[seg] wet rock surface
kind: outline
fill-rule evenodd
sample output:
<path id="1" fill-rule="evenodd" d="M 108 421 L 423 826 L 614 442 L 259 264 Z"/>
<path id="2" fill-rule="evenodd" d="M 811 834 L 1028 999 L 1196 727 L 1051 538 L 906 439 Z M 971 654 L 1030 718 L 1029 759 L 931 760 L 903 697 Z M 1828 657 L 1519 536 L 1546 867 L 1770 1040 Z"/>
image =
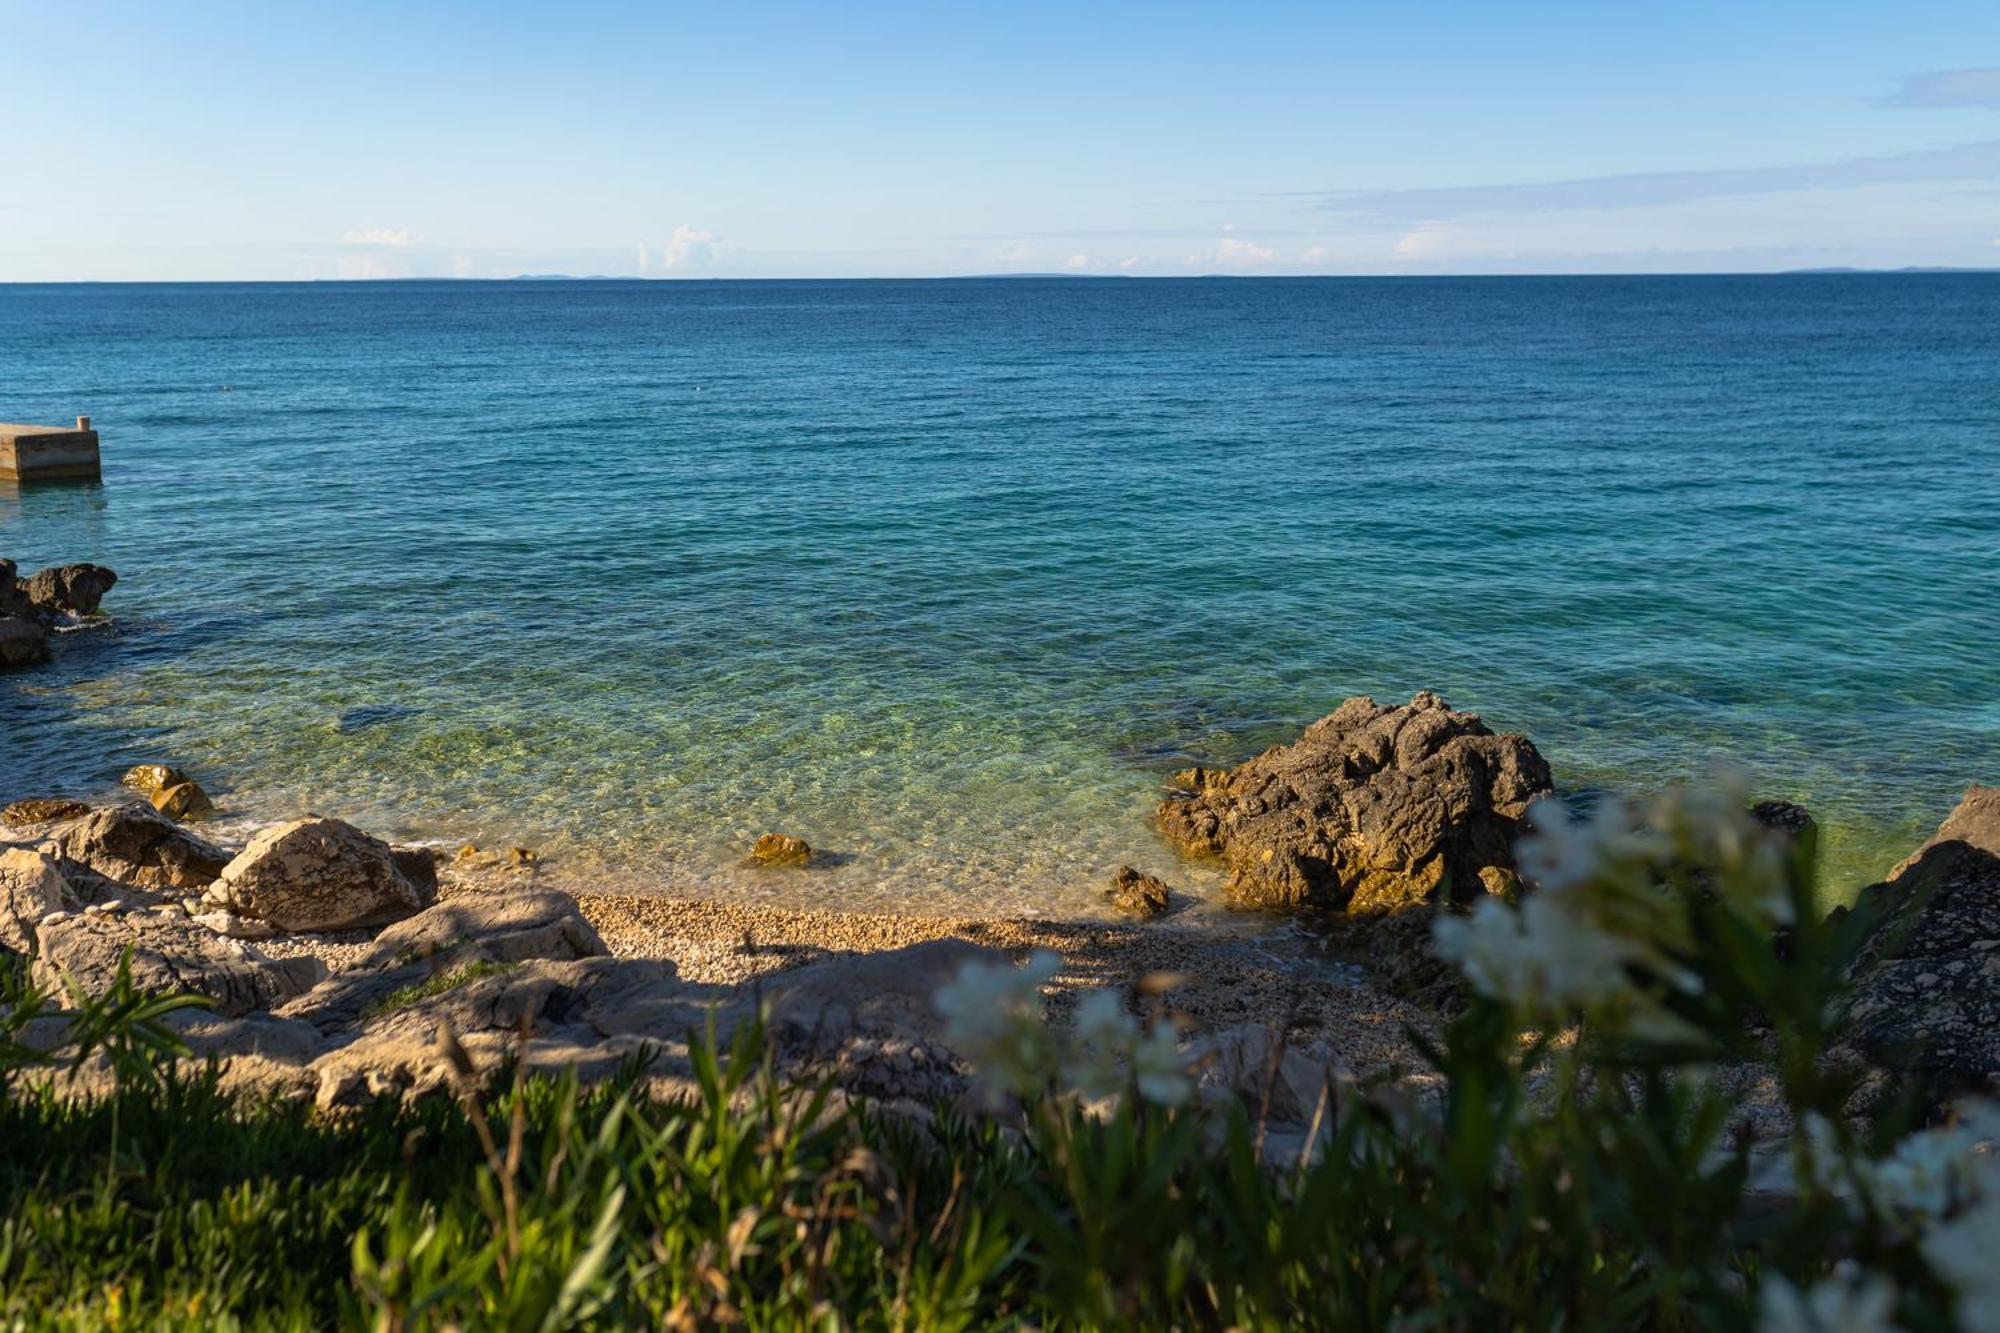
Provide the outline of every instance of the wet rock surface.
<path id="1" fill-rule="evenodd" d="M 76 818 L 89 813 L 90 807 L 84 802 L 63 798 L 31 798 L 13 802 L 0 810 L 0 823 L 18 829 L 26 829 Z"/>
<path id="2" fill-rule="evenodd" d="M 94 615 L 103 595 L 116 581 L 116 574 L 101 566 L 82 564 L 45 569 L 24 578 L 13 561 L 0 558 L 0 668 L 30 666 L 50 658 L 50 627 L 65 617 Z"/>
<path id="3" fill-rule="evenodd" d="M 102 599 L 117 581 L 117 575 L 106 567 L 87 562 L 43 569 L 20 582 L 21 591 L 31 606 L 45 615 L 94 615 L 98 610 Z"/>
<path id="4" fill-rule="evenodd" d="M 1179 776 L 1186 789 L 1159 803 L 1155 818 L 1166 839 L 1185 854 L 1221 856 L 1229 870 L 1225 890 L 1232 905 L 1249 909 L 1377 914 L 1448 899 L 1469 902 L 1512 874 L 1512 846 L 1529 803 L 1553 790 L 1548 764 L 1524 736 L 1492 733 L 1477 715 L 1453 710 L 1437 695 L 1424 691 L 1399 708 L 1351 698 L 1292 743 L 1275 747 L 1232 770 L 1194 769 Z"/>
<path id="5" fill-rule="evenodd" d="M 1113 908 L 1127 915 L 1143 918 L 1150 918 L 1165 914 L 1170 908 L 1170 893 L 1166 884 L 1157 877 L 1143 873 L 1130 866 L 1121 866 L 1114 873 L 1106 890 L 1106 898 Z"/>
<path id="6" fill-rule="evenodd" d="M 751 850 L 750 859 L 754 864 L 768 866 L 801 866 L 810 862 L 813 856 L 813 849 L 803 838 L 777 833 L 768 833 L 758 837 Z"/>

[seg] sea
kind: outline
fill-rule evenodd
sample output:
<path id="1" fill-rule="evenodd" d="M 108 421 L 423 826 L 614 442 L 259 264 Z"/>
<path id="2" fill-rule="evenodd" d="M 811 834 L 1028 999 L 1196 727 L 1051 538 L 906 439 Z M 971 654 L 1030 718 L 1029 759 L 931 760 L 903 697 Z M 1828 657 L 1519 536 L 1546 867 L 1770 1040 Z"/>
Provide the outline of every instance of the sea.
<path id="1" fill-rule="evenodd" d="M 224 807 L 223 833 L 312 809 L 403 839 L 534 848 L 557 881 L 818 907 L 931 912 L 1090 913 L 1111 870 L 1130 863 L 1212 903 L 1215 868 L 1179 860 L 1151 831 L 1150 812 L 1174 768 L 1241 761 L 1360 693 L 1390 702 L 1429 688 L 1538 744 L 1571 799 L 1651 791 L 1725 761 L 1816 814 L 1835 896 L 1880 874 L 1932 830 L 1969 781 L 2000 782 L 2000 273 L 1996 274 L 1191 280 L 576 281 L 0 286 L 0 419 L 58 424 L 89 413 L 103 436 L 103 483 L 0 487 L 0 552 L 23 566 L 94 560 L 119 572 L 104 623 L 62 635 L 52 667 L 0 676 L 0 797 L 112 794 L 126 765 L 164 759 L 195 773 Z M 773 829 L 806 837 L 824 855 L 805 871 L 747 868 L 749 841 Z"/>

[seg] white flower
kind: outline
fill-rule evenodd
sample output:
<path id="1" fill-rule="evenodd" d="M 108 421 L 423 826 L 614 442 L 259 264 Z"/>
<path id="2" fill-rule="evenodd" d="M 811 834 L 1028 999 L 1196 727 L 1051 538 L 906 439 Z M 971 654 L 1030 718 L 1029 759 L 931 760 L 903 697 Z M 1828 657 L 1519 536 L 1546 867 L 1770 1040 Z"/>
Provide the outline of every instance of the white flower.
<path id="1" fill-rule="evenodd" d="M 1176 1106 L 1185 1103 L 1192 1093 L 1193 1083 L 1173 1032 L 1162 1024 L 1154 1028 L 1132 1048 L 1130 1059 L 1136 1085 L 1142 1100 L 1161 1106 Z"/>
<path id="2" fill-rule="evenodd" d="M 1118 1061 L 1136 1045 L 1139 1035 L 1138 1024 L 1125 1010 L 1122 998 L 1115 990 L 1095 990 L 1078 1001 L 1073 1028 L 1073 1038 L 1063 1065 L 1067 1084 L 1089 1096 L 1110 1096 L 1121 1090 L 1125 1080 Z"/>
<path id="3" fill-rule="evenodd" d="M 1948 1222 L 1936 1226 L 1923 1239 L 1920 1246 L 1932 1270 L 1958 1293 L 1958 1325 L 1969 1333 L 1995 1333 L 2000 1330 L 2000 1194 L 1991 1194 Z"/>
<path id="4" fill-rule="evenodd" d="M 1760 1292 L 1759 1333 L 1889 1333 L 1894 1329 L 1893 1314 L 1897 1291 L 1891 1283 L 1877 1276 L 1838 1272 L 1803 1293 L 1775 1272 L 1764 1279 Z"/>
<path id="5" fill-rule="evenodd" d="M 1023 967 L 975 962 L 964 964 L 954 980 L 935 993 L 935 1005 L 946 1022 L 947 1042 L 982 1070 L 989 1100 L 998 1102 L 1006 1092 L 1026 1096 L 1046 1086 L 1058 1062 L 1043 1015 L 1041 989 L 1061 967 L 1060 956 L 1048 951 L 1037 951 Z"/>
<path id="6" fill-rule="evenodd" d="M 1564 805 L 1554 797 L 1541 797 L 1530 806 L 1525 819 L 1535 831 L 1515 844 L 1515 860 L 1525 880 L 1542 889 L 1557 889 L 1585 882 L 1596 874 L 1601 860 L 1597 837 L 1598 825 L 1571 820 Z"/>
<path id="7" fill-rule="evenodd" d="M 1188 1099 L 1192 1086 L 1173 1031 L 1163 1025 L 1143 1034 L 1138 1021 L 1126 1011 L 1122 996 L 1114 990 L 1095 990 L 1079 998 L 1071 1036 L 1065 1042 L 1045 1023 L 1040 990 L 1060 968 L 1060 957 L 1043 950 L 1018 969 L 1005 964 L 968 963 L 934 998 L 946 1022 L 947 1042 L 979 1070 L 990 1101 L 999 1102 L 1005 1092 L 1028 1098 L 1059 1085 L 1092 1097 L 1112 1096 L 1133 1085 L 1145 1101 L 1174 1106 Z"/>
<path id="8" fill-rule="evenodd" d="M 1482 993 L 1532 1012 L 1587 1006 L 1625 994 L 1630 986 L 1624 966 L 1640 954 L 1626 941 L 1599 928 L 1580 909 L 1572 893 L 1546 890 L 1530 895 L 1517 910 L 1492 897 L 1481 901 L 1468 916 L 1440 918 L 1433 931 L 1439 955 L 1459 964 L 1473 986 Z"/>
<path id="9" fill-rule="evenodd" d="M 1974 1101 L 1960 1108 L 1960 1122 L 1953 1126 L 1922 1131 L 1904 1137 L 1887 1156 L 1877 1160 L 1854 1159 L 1853 1174 L 1860 1187 L 1876 1207 L 1920 1219 L 1939 1219 L 1963 1203 L 2000 1192 L 2000 1116 L 1992 1102 Z M 1802 1128 L 1812 1149 L 1807 1155 L 1813 1166 L 1809 1183 L 1827 1192 L 1839 1188 L 1838 1155 L 1832 1127 L 1818 1116 L 1808 1116 Z"/>

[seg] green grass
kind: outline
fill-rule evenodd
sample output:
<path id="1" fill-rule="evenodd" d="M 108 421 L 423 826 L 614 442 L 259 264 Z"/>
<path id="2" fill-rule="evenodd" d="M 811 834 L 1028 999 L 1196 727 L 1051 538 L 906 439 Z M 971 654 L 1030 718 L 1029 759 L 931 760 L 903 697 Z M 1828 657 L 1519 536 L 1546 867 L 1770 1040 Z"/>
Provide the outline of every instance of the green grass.
<path id="1" fill-rule="evenodd" d="M 363 1010 L 362 1017 L 364 1021 L 396 1012 L 454 989 L 462 984 L 482 978 L 506 974 L 519 965 L 511 963 L 482 960 L 455 968 L 442 971 L 423 981 L 401 987 L 381 997 Z"/>

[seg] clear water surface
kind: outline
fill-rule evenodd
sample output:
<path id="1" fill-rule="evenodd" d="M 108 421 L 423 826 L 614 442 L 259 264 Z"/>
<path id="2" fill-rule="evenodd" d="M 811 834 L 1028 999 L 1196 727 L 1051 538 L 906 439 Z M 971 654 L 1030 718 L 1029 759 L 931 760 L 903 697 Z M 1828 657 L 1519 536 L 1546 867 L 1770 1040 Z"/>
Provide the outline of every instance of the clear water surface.
<path id="1" fill-rule="evenodd" d="M 0 286 L 0 418 L 58 422 L 87 411 L 105 435 L 104 485 L 0 490 L 0 551 L 27 566 L 89 558 L 119 570 L 112 627 L 66 636 L 55 668 L 0 679 L 0 796 L 106 790 L 126 763 L 163 756 L 196 770 L 241 820 L 321 808 L 405 836 L 531 843 L 569 878 L 859 908 L 1064 911 L 1088 908 L 1110 867 L 1128 861 L 1205 892 L 1212 874 L 1177 863 L 1148 830 L 1160 776 L 1189 760 L 1236 761 L 1362 691 L 1393 699 L 1427 686 L 1537 740 L 1567 787 L 1643 788 L 1729 755 L 1823 818 L 1836 877 L 1858 883 L 1924 835 L 1968 780 L 2000 781 L 2000 275 L 1816 276 L 1748 278 Z M 775 827 L 837 853 L 828 870 L 757 873 L 737 865 L 751 836 Z"/>

